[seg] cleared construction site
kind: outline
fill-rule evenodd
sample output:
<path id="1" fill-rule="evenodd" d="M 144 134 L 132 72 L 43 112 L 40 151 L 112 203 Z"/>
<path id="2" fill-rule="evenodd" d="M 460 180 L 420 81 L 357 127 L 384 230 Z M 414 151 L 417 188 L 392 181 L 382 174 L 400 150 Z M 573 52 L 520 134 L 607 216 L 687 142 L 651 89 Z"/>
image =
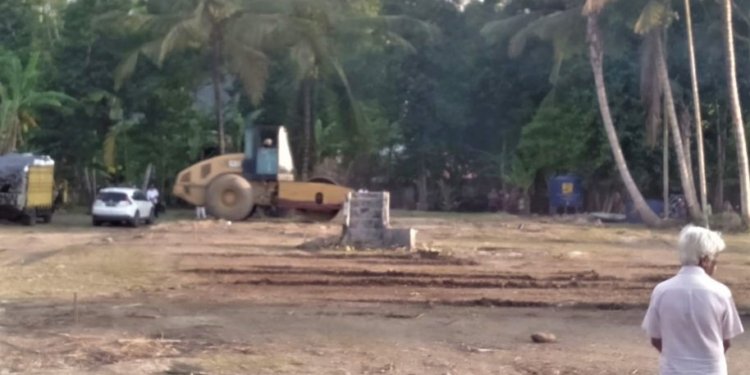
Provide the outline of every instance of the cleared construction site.
<path id="1" fill-rule="evenodd" d="M 677 229 L 650 230 L 628 225 L 592 225 L 576 219 L 526 219 L 495 214 L 469 215 L 438 215 L 391 212 L 391 226 L 417 230 L 416 247 L 387 250 L 357 249 L 341 244 L 343 218 L 324 223 L 307 223 L 286 219 L 240 222 L 182 220 L 178 215 L 137 230 L 115 227 L 90 229 L 85 215 L 63 214 L 53 224 L 34 228 L 3 225 L 0 258 L 5 268 L 0 277 L 0 373 L 49 374 L 596 374 L 656 374 L 657 357 L 639 327 L 652 287 L 678 270 L 674 245 Z M 725 235 L 729 248 L 722 258 L 717 277 L 733 289 L 740 312 L 750 312 L 750 255 L 746 236 Z M 730 374 L 748 374 L 747 335 L 740 337 L 729 354 Z M 536 344 L 530 335 L 541 332 L 555 335 L 556 343 Z"/>

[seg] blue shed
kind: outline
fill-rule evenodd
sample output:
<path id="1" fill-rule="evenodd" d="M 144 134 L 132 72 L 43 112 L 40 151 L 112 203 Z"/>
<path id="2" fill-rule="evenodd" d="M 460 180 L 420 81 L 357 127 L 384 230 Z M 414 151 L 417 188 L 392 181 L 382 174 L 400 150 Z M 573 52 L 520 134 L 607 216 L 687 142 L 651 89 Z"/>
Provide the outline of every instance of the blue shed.
<path id="1" fill-rule="evenodd" d="M 562 212 L 567 212 L 571 209 L 578 213 L 583 212 L 583 193 L 581 180 L 579 177 L 571 175 L 554 176 L 548 180 L 549 213 L 552 215 L 556 214 L 562 210 Z"/>

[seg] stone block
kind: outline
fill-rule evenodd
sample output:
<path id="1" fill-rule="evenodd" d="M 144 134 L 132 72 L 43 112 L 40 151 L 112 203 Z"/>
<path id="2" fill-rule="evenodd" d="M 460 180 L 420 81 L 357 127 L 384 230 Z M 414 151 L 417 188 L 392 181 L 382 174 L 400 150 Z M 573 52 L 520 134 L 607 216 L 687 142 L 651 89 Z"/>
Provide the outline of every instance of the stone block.
<path id="1" fill-rule="evenodd" d="M 386 246 L 392 248 L 405 248 L 412 250 L 416 248 L 416 240 L 417 230 L 412 228 L 388 228 L 385 232 L 385 238 L 384 238 Z"/>
<path id="2" fill-rule="evenodd" d="M 341 241 L 346 245 L 361 248 L 406 248 L 413 249 L 416 245 L 416 230 L 410 229 L 396 229 L 390 228 L 390 194 L 386 192 L 353 192 L 348 195 L 348 199 L 344 209 L 345 217 L 344 233 Z"/>

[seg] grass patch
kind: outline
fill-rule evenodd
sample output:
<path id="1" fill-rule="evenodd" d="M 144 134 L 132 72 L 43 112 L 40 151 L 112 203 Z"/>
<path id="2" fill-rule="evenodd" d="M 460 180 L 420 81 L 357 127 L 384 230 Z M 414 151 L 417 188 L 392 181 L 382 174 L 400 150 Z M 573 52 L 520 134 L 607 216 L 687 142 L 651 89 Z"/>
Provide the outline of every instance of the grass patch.
<path id="1" fill-rule="evenodd" d="M 211 374 L 284 374 L 298 374 L 303 363 L 290 356 L 281 354 L 273 356 L 260 354 L 234 354 L 224 353 L 198 359 L 199 366 Z"/>
<path id="2" fill-rule="evenodd" d="M 169 278 L 168 263 L 152 252 L 131 249 L 108 245 L 97 247 L 72 248 L 40 261 L 27 265 L 6 266 L 0 276 L 0 298 L 49 297 L 66 297 L 77 292 L 80 297 L 109 295 L 120 292 L 139 291 L 163 284 Z"/>
<path id="3" fill-rule="evenodd" d="M 501 220 L 503 219 L 510 220 L 517 217 L 506 213 L 488 213 L 453 212 L 431 211 L 417 211 L 395 210 L 391 210 L 391 218 L 399 219 L 440 219 L 444 220 L 465 219 L 478 222 Z"/>

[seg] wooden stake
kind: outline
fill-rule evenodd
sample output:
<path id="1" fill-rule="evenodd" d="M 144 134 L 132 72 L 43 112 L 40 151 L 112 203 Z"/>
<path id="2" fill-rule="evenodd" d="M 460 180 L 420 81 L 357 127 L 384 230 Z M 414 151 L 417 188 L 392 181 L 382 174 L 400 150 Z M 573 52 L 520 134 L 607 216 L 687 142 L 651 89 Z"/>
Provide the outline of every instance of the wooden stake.
<path id="1" fill-rule="evenodd" d="M 79 319 L 78 304 L 77 293 L 74 292 L 73 307 L 74 323 L 78 325 Z"/>

